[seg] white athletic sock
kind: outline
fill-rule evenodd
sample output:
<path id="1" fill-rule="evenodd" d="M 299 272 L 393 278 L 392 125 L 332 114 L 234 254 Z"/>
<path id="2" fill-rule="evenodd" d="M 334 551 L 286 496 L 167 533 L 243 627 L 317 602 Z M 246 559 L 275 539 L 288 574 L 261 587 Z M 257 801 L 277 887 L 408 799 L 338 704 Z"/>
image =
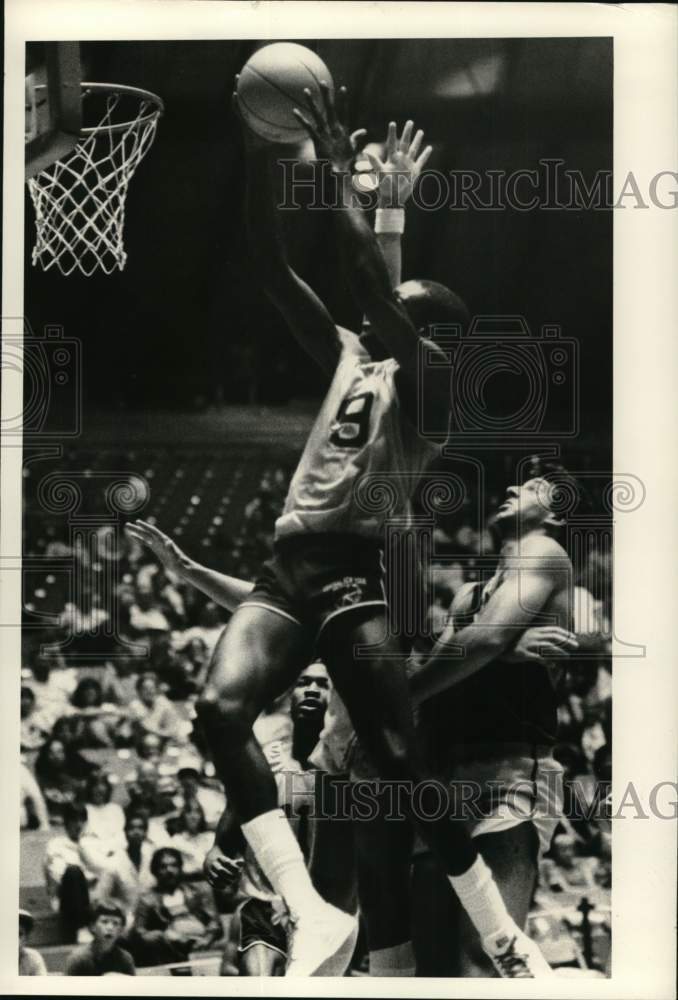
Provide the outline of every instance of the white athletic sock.
<path id="1" fill-rule="evenodd" d="M 387 977 L 391 976 L 404 977 L 414 977 L 416 973 L 416 963 L 411 940 L 401 944 L 369 952 L 369 976 L 374 977 Z"/>
<path id="2" fill-rule="evenodd" d="M 314 888 L 301 850 L 292 830 L 282 810 L 274 809 L 242 824 L 242 832 L 251 847 L 260 866 L 273 888 L 283 899 L 293 917 L 303 917 L 316 913 L 327 905 Z"/>
<path id="3" fill-rule="evenodd" d="M 480 854 L 469 870 L 460 876 L 448 876 L 450 882 L 465 910 L 482 938 L 505 929 L 513 923 L 490 870 Z"/>

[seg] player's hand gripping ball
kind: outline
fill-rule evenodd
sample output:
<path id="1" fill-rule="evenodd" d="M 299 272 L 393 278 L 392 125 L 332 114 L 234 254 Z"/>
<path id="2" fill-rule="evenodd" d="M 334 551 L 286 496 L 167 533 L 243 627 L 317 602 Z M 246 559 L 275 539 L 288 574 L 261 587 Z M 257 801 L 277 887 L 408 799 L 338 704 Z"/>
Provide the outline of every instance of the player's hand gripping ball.
<path id="1" fill-rule="evenodd" d="M 253 54 L 239 74 L 236 93 L 238 110 L 246 125 L 259 137 L 272 143 L 297 144 L 308 138 L 308 132 L 293 113 L 293 109 L 307 107 L 306 90 L 317 99 L 318 106 L 322 106 L 323 100 L 319 84 L 321 80 L 328 82 L 329 90 L 333 95 L 333 83 L 329 71 L 321 59 L 308 48 L 294 43 L 279 42 L 265 46 Z"/>

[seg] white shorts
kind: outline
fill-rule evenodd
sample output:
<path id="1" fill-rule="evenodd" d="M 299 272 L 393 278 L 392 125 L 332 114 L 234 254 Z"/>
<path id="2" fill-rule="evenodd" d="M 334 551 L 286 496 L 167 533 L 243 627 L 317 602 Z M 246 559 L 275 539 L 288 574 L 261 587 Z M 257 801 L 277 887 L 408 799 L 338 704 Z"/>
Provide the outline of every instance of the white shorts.
<path id="1" fill-rule="evenodd" d="M 555 830 L 563 815 L 563 768 L 550 754 L 547 748 L 536 748 L 536 754 L 517 753 L 511 744 L 496 744 L 496 754 L 485 756 L 486 746 L 481 757 L 456 764 L 450 776 L 443 779 L 449 788 L 455 788 L 457 807 L 466 822 L 471 837 L 506 831 L 526 822 L 533 823 L 539 838 L 539 855 L 548 850 Z M 422 844 L 416 843 L 415 854 L 426 849 Z M 464 753 L 468 755 L 473 751 L 467 746 Z"/>

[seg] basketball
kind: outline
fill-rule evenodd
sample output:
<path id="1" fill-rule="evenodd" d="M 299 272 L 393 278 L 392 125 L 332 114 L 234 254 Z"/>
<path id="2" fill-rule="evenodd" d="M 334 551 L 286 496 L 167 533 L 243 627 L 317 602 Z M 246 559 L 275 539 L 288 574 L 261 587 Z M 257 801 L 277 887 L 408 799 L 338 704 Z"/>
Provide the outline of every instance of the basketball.
<path id="1" fill-rule="evenodd" d="M 258 50 L 247 62 L 240 73 L 237 89 L 239 107 L 246 123 L 260 138 L 277 143 L 298 143 L 307 138 L 307 133 L 292 113 L 295 107 L 306 115 L 308 107 L 303 90 L 308 88 L 318 104 L 322 107 L 321 81 L 327 81 L 333 94 L 333 83 L 329 71 L 321 59 L 308 48 L 294 43 L 274 43 Z"/>

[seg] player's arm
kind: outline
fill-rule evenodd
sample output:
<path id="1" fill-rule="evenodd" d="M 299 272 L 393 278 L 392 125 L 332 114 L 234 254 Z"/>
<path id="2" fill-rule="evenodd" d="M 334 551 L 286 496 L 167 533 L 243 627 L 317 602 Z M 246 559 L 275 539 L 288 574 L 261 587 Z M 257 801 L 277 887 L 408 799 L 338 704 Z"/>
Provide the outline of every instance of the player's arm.
<path id="1" fill-rule="evenodd" d="M 210 569 L 193 560 L 168 536 L 154 525 L 142 520 L 138 520 L 125 526 L 129 535 L 148 547 L 163 565 L 167 569 L 208 596 L 216 603 L 232 612 L 252 591 L 254 584 Z"/>
<path id="2" fill-rule="evenodd" d="M 405 219 L 405 207 L 420 173 L 431 155 L 432 147 L 428 146 L 420 153 L 424 133 L 420 128 L 412 138 L 415 123 L 408 119 L 399 138 L 395 121 L 389 122 L 385 144 L 385 156 L 383 160 L 375 154 L 363 151 L 362 155 L 369 161 L 374 173 L 377 194 L 375 222 L 375 233 L 377 242 L 386 266 L 391 287 L 396 288 L 402 281 L 402 237 Z"/>
<path id="3" fill-rule="evenodd" d="M 553 594 L 565 586 L 570 586 L 572 567 L 561 547 L 550 539 L 542 537 L 535 544 L 529 543 L 525 545 L 518 564 L 508 570 L 504 581 L 472 622 L 454 633 L 454 621 L 445 629 L 436 643 L 428 660 L 410 680 L 411 694 L 416 705 L 470 677 L 489 663 L 503 656 L 534 621 Z"/>
<path id="4" fill-rule="evenodd" d="M 274 147 L 259 140 L 243 123 L 246 158 L 246 219 L 248 247 L 266 294 L 286 320 L 292 333 L 307 353 L 313 357 L 327 372 L 334 372 L 340 354 L 340 342 L 336 326 L 324 304 L 308 285 L 296 274 L 289 264 L 276 204 L 276 181 Z M 242 121 L 238 108 L 238 99 L 234 92 L 233 99 L 234 109 Z"/>
<path id="5" fill-rule="evenodd" d="M 308 106 L 304 114 L 295 108 L 295 114 L 314 140 L 319 158 L 327 161 L 335 183 L 340 210 L 333 213 L 344 267 L 353 296 L 369 322 L 372 331 L 382 344 L 387 354 L 399 361 L 400 381 L 410 402 L 416 400 L 421 337 L 406 312 L 393 293 L 388 271 L 376 239 L 353 195 L 351 183 L 351 166 L 353 152 L 346 129 L 339 119 L 326 84 L 321 83 L 325 106 L 322 110 L 314 104 L 311 94 L 307 91 Z M 446 422 L 449 410 L 449 387 L 436 379 L 429 394 L 430 404 L 439 409 L 442 420 Z M 432 363 L 437 355 L 441 366 L 445 364 L 446 355 L 433 341 L 427 340 L 427 354 Z M 346 88 L 340 88 L 339 97 L 345 102 Z"/>
<path id="6" fill-rule="evenodd" d="M 203 868 L 206 878 L 212 887 L 223 890 L 232 887 L 241 875 L 242 863 L 238 857 L 244 846 L 244 838 L 234 810 L 227 805 L 223 811 L 216 828 L 213 846 L 206 855 Z"/>

